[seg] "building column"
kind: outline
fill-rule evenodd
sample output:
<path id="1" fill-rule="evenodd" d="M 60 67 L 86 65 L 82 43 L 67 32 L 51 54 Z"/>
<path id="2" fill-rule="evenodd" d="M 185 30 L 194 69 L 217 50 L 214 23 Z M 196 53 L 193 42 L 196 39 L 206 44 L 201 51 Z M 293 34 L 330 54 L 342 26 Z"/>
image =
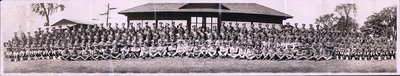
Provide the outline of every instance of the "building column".
<path id="1" fill-rule="evenodd" d="M 253 25 L 254 25 L 252 20 L 250 23 L 251 28 Z"/>
<path id="2" fill-rule="evenodd" d="M 206 26 L 207 28 L 206 23 L 206 17 L 201 16 L 202 20 L 202 29 L 205 30 L 206 30 Z"/>
<path id="3" fill-rule="evenodd" d="M 221 21 L 222 23 L 221 18 L 221 16 L 218 16 L 217 21 L 217 28 L 218 32 L 216 33 L 220 33 L 221 31 L 221 26 L 222 28 Z M 225 30 L 226 30 L 226 29 L 225 28 Z"/>
<path id="4" fill-rule="evenodd" d="M 132 28 L 129 26 L 134 26 L 129 24 L 131 23 L 129 22 L 130 20 L 128 16 L 127 19 L 128 17 L 127 22 L 127 28 Z"/>
<path id="5" fill-rule="evenodd" d="M 187 29 L 189 32 L 190 34 L 191 30 L 191 17 L 190 17 L 186 19 L 187 25 Z"/>
<path id="6" fill-rule="evenodd" d="M 158 24 L 158 19 L 155 19 L 155 26 L 157 27 L 154 27 L 155 29 L 159 27 Z"/>

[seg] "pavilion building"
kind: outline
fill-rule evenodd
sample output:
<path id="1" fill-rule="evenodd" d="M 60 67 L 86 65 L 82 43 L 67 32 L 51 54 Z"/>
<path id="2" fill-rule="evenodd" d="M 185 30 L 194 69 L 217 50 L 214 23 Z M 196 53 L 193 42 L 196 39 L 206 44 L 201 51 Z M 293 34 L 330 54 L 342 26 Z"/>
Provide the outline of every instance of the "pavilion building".
<path id="1" fill-rule="evenodd" d="M 215 29 L 219 29 L 223 25 L 230 25 L 234 26 L 239 25 L 238 27 L 249 27 L 253 25 L 258 26 L 256 25 L 278 24 L 282 24 L 282 21 L 293 17 L 289 15 L 279 11 L 254 3 L 149 3 L 124 10 L 117 13 L 127 16 L 127 22 L 134 27 L 142 26 L 156 27 L 169 25 L 181 26 L 185 28 L 190 29 L 197 27 L 198 28 L 203 27 Z"/>

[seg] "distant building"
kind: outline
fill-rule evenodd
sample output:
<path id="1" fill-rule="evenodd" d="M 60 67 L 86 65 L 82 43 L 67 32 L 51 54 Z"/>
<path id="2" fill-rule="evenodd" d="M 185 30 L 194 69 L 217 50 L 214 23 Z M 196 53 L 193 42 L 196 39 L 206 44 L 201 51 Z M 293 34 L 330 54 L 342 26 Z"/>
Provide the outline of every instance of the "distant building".
<path id="1" fill-rule="evenodd" d="M 88 26 L 92 26 L 96 24 L 94 23 L 93 23 L 86 21 L 78 20 L 66 19 L 62 19 L 51 25 L 53 27 L 57 27 L 62 26 L 63 29 L 70 27 L 70 28 L 75 27 L 81 27 L 86 28 Z"/>

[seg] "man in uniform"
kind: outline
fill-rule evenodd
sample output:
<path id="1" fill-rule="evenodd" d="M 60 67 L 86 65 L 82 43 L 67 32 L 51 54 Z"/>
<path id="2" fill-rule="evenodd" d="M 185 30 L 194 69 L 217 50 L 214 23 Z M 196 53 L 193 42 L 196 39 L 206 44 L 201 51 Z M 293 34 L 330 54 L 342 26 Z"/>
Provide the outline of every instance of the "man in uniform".
<path id="1" fill-rule="evenodd" d="M 186 47 L 186 51 L 185 55 L 189 58 L 194 58 L 195 57 L 194 54 L 195 46 L 194 45 L 194 41 L 192 41 L 188 40 L 187 44 L 189 45 Z"/>
<path id="2" fill-rule="evenodd" d="M 80 51 L 81 53 L 82 49 L 78 47 L 74 47 L 70 50 L 68 51 L 72 52 L 70 54 L 69 60 L 76 61 L 79 56 L 80 56 Z"/>
<path id="3" fill-rule="evenodd" d="M 125 59 L 130 57 L 130 53 L 129 55 L 130 51 L 130 48 L 129 50 L 128 45 L 124 45 L 124 46 L 121 50 L 122 53 L 121 56 L 122 59 Z"/>
<path id="4" fill-rule="evenodd" d="M 177 48 L 177 44 L 175 43 L 173 43 L 169 46 L 168 46 L 167 50 L 168 48 L 167 53 L 167 54 L 169 57 L 173 57 L 173 55 L 176 55 Z"/>
<path id="5" fill-rule="evenodd" d="M 386 48 L 383 46 L 379 47 L 382 48 L 381 55 L 380 54 L 381 60 L 387 60 L 388 58 L 388 52 L 387 48 Z"/>
<path id="6" fill-rule="evenodd" d="M 28 44 L 24 45 L 27 47 L 21 47 L 20 57 L 19 61 L 20 59 L 20 61 L 27 60 L 28 56 L 28 52 L 31 51 L 29 49 L 29 45 Z"/>
<path id="7" fill-rule="evenodd" d="M 371 50 L 369 50 L 369 49 L 364 46 L 366 45 L 363 45 L 361 49 L 364 51 L 364 55 L 362 56 L 364 56 L 364 60 L 370 60 L 371 58 L 371 54 L 372 56 Z"/>
<path id="8" fill-rule="evenodd" d="M 351 52 L 349 47 L 347 45 L 343 44 L 340 44 L 344 46 L 341 48 L 345 48 L 342 50 L 344 53 L 344 55 L 343 53 L 345 60 L 350 60 L 351 56 Z"/>
<path id="9" fill-rule="evenodd" d="M 22 52 L 23 54 L 22 49 L 23 48 L 21 48 L 17 47 L 19 48 L 14 48 L 13 54 L 12 52 L 13 58 L 14 60 L 12 61 L 23 61 L 21 60 L 23 56 Z"/>
<path id="10" fill-rule="evenodd" d="M 107 55 L 108 46 L 104 45 L 100 47 L 99 56 L 98 55 L 99 60 L 106 60 L 109 58 L 108 53 Z M 100 58 L 101 58 L 102 59 L 100 59 Z"/>
<path id="11" fill-rule="evenodd" d="M 167 46 L 165 44 L 166 41 L 164 40 L 159 40 L 158 43 L 159 46 L 156 48 L 157 52 L 157 54 L 161 57 L 165 57 L 165 56 L 167 53 Z"/>
<path id="12" fill-rule="evenodd" d="M 270 60 L 279 60 L 280 58 L 280 47 L 274 43 L 274 44 L 270 46 L 272 47 L 268 50 L 271 52 L 270 57 L 269 61 Z"/>
<path id="13" fill-rule="evenodd" d="M 201 49 L 202 47 L 202 43 L 196 38 L 194 42 L 194 46 L 193 44 L 194 49 L 193 52 L 194 50 L 194 55 L 192 56 L 199 58 L 203 55 L 203 53 Z"/>
<path id="14" fill-rule="evenodd" d="M 45 46 L 43 53 L 42 51 L 42 55 L 45 56 L 42 58 L 46 59 L 50 59 L 51 55 L 50 56 L 51 50 L 51 49 L 48 45 L 46 48 Z"/>
<path id="15" fill-rule="evenodd" d="M 205 41 L 201 41 L 201 43 L 202 43 L 200 47 L 201 47 L 200 51 L 203 58 L 206 58 L 208 56 L 206 55 L 210 55 L 208 53 L 210 49 L 210 46 L 212 46 Z"/>
<path id="16" fill-rule="evenodd" d="M 237 45 L 236 47 L 237 44 L 232 43 L 228 44 L 230 45 L 229 48 L 229 52 L 228 50 L 229 55 L 228 53 L 229 57 L 234 58 L 235 58 L 239 57 L 238 52 L 239 54 L 239 49 Z"/>
<path id="17" fill-rule="evenodd" d="M 43 57 L 43 53 L 42 53 L 44 49 L 42 46 L 39 46 L 37 51 L 36 54 L 37 59 L 35 60 L 44 59 Z M 40 43 L 39 45 L 41 45 Z"/>
<path id="18" fill-rule="evenodd" d="M 137 44 L 130 48 L 131 50 L 131 56 L 135 58 L 139 58 L 140 56 L 140 54 L 141 50 L 140 45 Z"/>
<path id="19" fill-rule="evenodd" d="M 241 44 L 238 51 L 238 56 L 239 58 L 237 59 L 245 59 L 246 53 L 246 44 L 244 42 L 246 41 L 241 41 Z"/>
<path id="20" fill-rule="evenodd" d="M 32 51 L 33 47 L 33 46 L 30 42 L 27 46 L 26 48 L 25 46 L 25 58 L 23 59 L 27 60 L 31 60 L 31 55 L 30 55 L 33 50 Z"/>
<path id="21" fill-rule="evenodd" d="M 23 58 L 25 54 L 25 52 L 24 48 L 18 48 L 17 55 L 16 53 L 17 58 L 16 56 L 16 61 L 23 61 Z"/>
<path id="22" fill-rule="evenodd" d="M 56 59 L 60 59 L 61 61 L 62 54 L 64 50 L 65 49 L 66 49 L 63 44 L 65 43 L 60 43 L 60 46 L 55 50 L 56 52 Z"/>
<path id="23" fill-rule="evenodd" d="M 244 47 L 244 53 L 245 51 L 244 55 L 247 60 L 253 60 L 257 57 L 256 56 L 254 53 L 255 49 L 254 44 L 250 43 L 246 43 L 248 44 Z"/>
<path id="24" fill-rule="evenodd" d="M 263 47 L 262 49 L 261 45 L 254 45 L 256 46 L 251 49 L 253 50 L 255 59 L 264 59 L 265 58 L 263 54 Z"/>
<path id="25" fill-rule="evenodd" d="M 120 50 L 117 45 L 114 44 L 110 50 L 110 56 L 111 58 L 109 59 L 120 59 L 121 54 Z"/>
<path id="26" fill-rule="evenodd" d="M 149 46 L 148 46 L 145 44 L 143 44 L 140 51 L 142 52 L 140 52 L 140 56 L 142 59 L 146 59 L 144 58 L 148 57 L 149 53 Z"/>
<path id="27" fill-rule="evenodd" d="M 31 60 L 35 60 L 36 58 L 36 54 L 37 48 L 36 44 L 31 50 L 30 55 L 29 53 L 30 57 L 29 55 L 30 59 Z"/>
<path id="28" fill-rule="evenodd" d="M 229 49 L 227 46 L 227 43 L 223 44 L 221 47 L 220 45 L 220 50 L 218 52 L 219 57 L 224 58 L 228 57 L 228 53 Z"/>
<path id="29" fill-rule="evenodd" d="M 66 53 L 66 55 L 64 56 L 65 60 L 71 61 L 69 60 L 73 59 L 73 55 L 75 54 L 74 47 L 69 47 L 66 51 L 65 55 Z M 71 46 L 71 43 L 70 44 Z"/>
<path id="30" fill-rule="evenodd" d="M 99 56 L 99 50 L 101 49 L 97 48 L 100 46 L 94 46 L 95 47 L 91 47 L 89 50 L 89 55 L 91 60 L 98 60 Z"/>
<path id="31" fill-rule="evenodd" d="M 180 40 L 179 42 L 178 40 L 178 44 L 176 52 L 173 54 L 172 53 L 172 57 L 179 56 L 179 57 L 183 57 L 184 53 L 185 55 L 186 47 L 187 45 L 183 43 L 184 42 Z"/>
<path id="32" fill-rule="evenodd" d="M 81 55 L 82 60 L 86 61 L 87 59 L 88 61 L 89 56 L 90 58 L 89 53 L 90 47 L 85 47 L 85 49 L 80 50 L 82 51 L 80 55 Z"/>
<path id="33" fill-rule="evenodd" d="M 104 45 L 107 46 L 111 46 L 113 41 L 114 41 L 114 37 L 113 36 L 115 35 L 111 34 L 108 34 L 107 39 Z"/>
<path id="34" fill-rule="evenodd" d="M 51 57 L 49 58 L 54 60 L 58 58 L 58 54 L 56 53 L 58 53 L 58 49 L 60 49 L 60 47 L 58 46 L 56 47 L 50 47 L 50 51 L 49 52 L 50 56 Z"/>
<path id="35" fill-rule="evenodd" d="M 69 57 L 69 51 L 67 51 L 71 48 L 65 47 L 62 49 L 61 48 L 60 55 L 61 53 L 60 59 L 63 60 L 67 60 Z M 34 56 L 30 56 L 33 58 L 34 58 Z M 33 55 L 33 54 L 32 53 L 32 55 Z"/>
<path id="36" fill-rule="evenodd" d="M 214 59 L 217 53 L 216 50 L 217 52 L 217 45 L 219 42 L 220 41 L 214 42 L 208 40 L 207 43 L 208 41 L 208 45 L 204 46 L 208 49 L 203 51 L 207 52 L 206 53 L 205 57 L 210 57 Z"/>
<path id="37" fill-rule="evenodd" d="M 157 47 L 159 46 L 155 43 L 154 42 L 150 48 L 149 47 L 150 51 L 149 49 L 149 54 L 152 59 L 153 59 L 158 55 L 157 51 L 158 53 Z"/>
<path id="38" fill-rule="evenodd" d="M 380 51 L 380 47 L 379 49 L 376 45 L 371 45 L 369 46 L 373 48 L 370 48 L 370 51 L 372 51 L 371 60 L 378 60 L 378 51 Z"/>
<path id="39" fill-rule="evenodd" d="M 390 53 L 390 57 L 392 61 L 393 60 L 396 58 L 396 52 L 394 44 L 394 41 L 390 41 L 390 45 L 388 45 Z"/>
<path id="40" fill-rule="evenodd" d="M 5 57 L 9 59 L 9 61 L 12 61 L 13 59 L 12 60 L 13 56 L 12 55 L 13 51 L 12 53 L 13 50 L 10 43 L 9 42 L 5 42 L 4 45 L 7 51 L 5 53 Z"/>

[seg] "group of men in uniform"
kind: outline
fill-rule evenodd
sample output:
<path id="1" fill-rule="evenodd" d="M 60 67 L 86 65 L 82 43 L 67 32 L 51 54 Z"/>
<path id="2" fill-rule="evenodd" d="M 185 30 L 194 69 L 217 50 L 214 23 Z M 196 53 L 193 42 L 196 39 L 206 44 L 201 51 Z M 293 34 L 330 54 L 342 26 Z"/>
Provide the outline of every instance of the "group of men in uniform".
<path id="1" fill-rule="evenodd" d="M 395 39 L 386 37 L 372 37 L 356 31 L 336 31 L 326 27 L 322 27 L 318 25 L 314 26 L 310 24 L 308 30 L 303 23 L 301 28 L 296 22 L 293 26 L 289 22 L 284 25 L 279 24 L 265 25 L 258 24 L 258 26 L 254 24 L 249 25 L 236 23 L 222 23 L 220 28 L 210 27 L 186 27 L 181 24 L 169 23 L 150 24 L 146 22 L 143 24 L 138 23 L 135 28 L 131 22 L 127 27 L 122 23 L 123 28 L 116 27 L 112 27 L 108 23 L 106 27 L 102 25 L 80 26 L 69 27 L 65 30 L 62 27 L 42 30 L 35 31 L 32 36 L 29 32 L 25 33 L 21 33 L 19 38 L 15 32 L 15 37 L 4 44 L 7 51 L 5 53 L 6 58 L 12 61 L 51 59 L 72 60 L 70 61 L 83 60 L 106 60 L 136 58 L 152 58 L 175 57 L 202 58 L 230 58 L 252 60 L 327 60 L 331 59 L 350 60 L 386 60 L 395 58 Z M 250 28 L 239 26 L 251 26 Z M 151 25 L 154 27 L 149 27 Z M 275 27 L 280 26 L 280 28 Z"/>

